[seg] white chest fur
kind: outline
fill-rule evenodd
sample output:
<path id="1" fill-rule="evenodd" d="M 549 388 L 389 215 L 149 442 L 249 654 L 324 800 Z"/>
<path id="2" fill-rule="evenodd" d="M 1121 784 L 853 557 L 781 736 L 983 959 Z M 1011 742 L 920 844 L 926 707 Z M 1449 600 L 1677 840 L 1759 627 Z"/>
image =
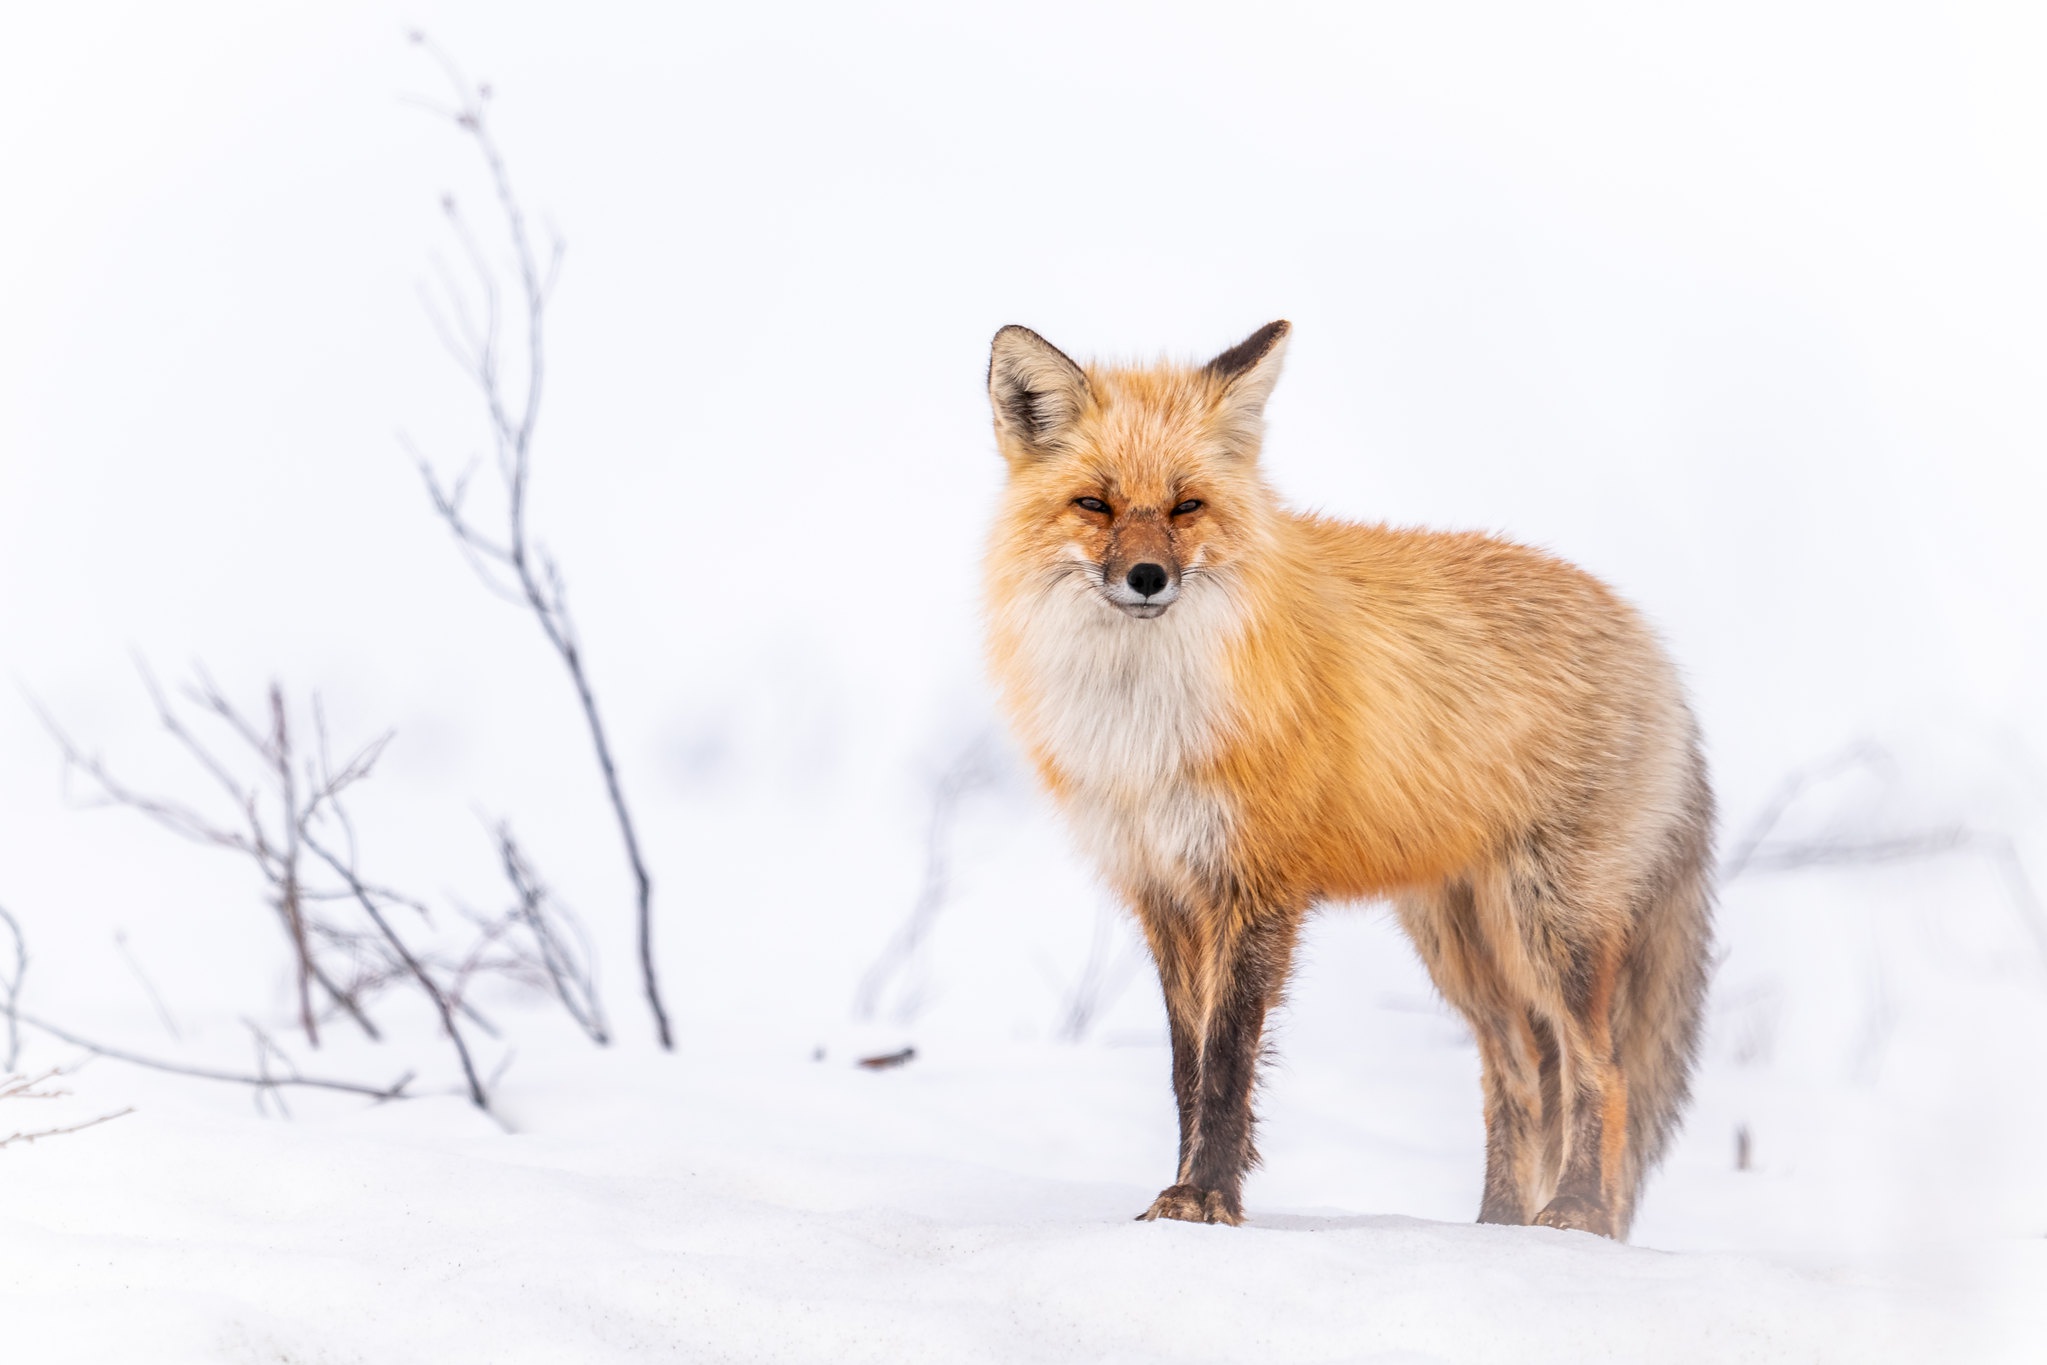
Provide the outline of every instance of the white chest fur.
<path id="1" fill-rule="evenodd" d="M 1189 580 L 1173 607 L 1155 620 L 1134 619 L 1108 605 L 1088 586 L 1070 576 L 1023 605 L 1011 624 L 1017 633 L 1022 676 L 1014 699 L 1026 734 L 1047 752 L 1068 784 L 1066 812 L 1085 848 L 1112 877 L 1178 884 L 1219 867 L 1225 854 L 1231 814 L 1224 795 L 1197 776 L 1202 763 L 1215 752 L 1228 726 L 1228 691 L 1224 660 L 1239 619 L 1224 585 L 1213 580 Z"/>

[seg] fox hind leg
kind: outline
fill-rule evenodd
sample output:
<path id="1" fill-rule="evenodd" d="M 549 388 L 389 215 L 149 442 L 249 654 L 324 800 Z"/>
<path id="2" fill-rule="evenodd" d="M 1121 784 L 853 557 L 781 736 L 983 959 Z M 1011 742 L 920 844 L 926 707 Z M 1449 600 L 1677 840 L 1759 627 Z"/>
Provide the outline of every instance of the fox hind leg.
<path id="1" fill-rule="evenodd" d="M 1558 1058 L 1554 1032 L 1535 1014 L 1523 1007 L 1474 1025 L 1482 1060 L 1488 1157 L 1479 1223 L 1524 1224 L 1551 1199 L 1556 1186 L 1562 1139 L 1557 1090 Z"/>
<path id="2" fill-rule="evenodd" d="M 1458 880 L 1426 893 L 1411 893 L 1397 903 L 1399 916 L 1439 991 L 1463 1015 L 1472 1030 L 1481 1058 L 1487 1157 L 1479 1222 L 1524 1225 L 1555 1191 L 1560 1146 L 1556 1099 L 1558 1061 L 1554 1033 L 1511 983 L 1473 887 Z"/>
<path id="3" fill-rule="evenodd" d="M 1556 1193 L 1533 1219 L 1537 1224 L 1619 1237 L 1624 1231 L 1624 1209 L 1629 1192 L 1621 1189 L 1628 1148 L 1628 1086 L 1616 1058 L 1610 1023 L 1611 985 L 1619 963 L 1611 960 L 1596 967 L 1591 985 L 1582 997 L 1567 1001 L 1568 1015 L 1556 1025 L 1560 1040 L 1563 1160 Z"/>
<path id="4" fill-rule="evenodd" d="M 1505 861 L 1506 906 L 1532 993 L 1531 1012 L 1546 1023 L 1555 1041 L 1555 1104 L 1545 1105 L 1544 1148 L 1552 1193 L 1533 1210 L 1533 1223 L 1622 1237 L 1632 1191 L 1626 1188 L 1630 1137 L 1628 1082 L 1620 1061 L 1615 1028 L 1615 1005 L 1635 906 L 1626 886 L 1607 885 L 1617 878 L 1597 872 L 1605 861 L 1579 856 L 1570 848 L 1532 836 Z"/>

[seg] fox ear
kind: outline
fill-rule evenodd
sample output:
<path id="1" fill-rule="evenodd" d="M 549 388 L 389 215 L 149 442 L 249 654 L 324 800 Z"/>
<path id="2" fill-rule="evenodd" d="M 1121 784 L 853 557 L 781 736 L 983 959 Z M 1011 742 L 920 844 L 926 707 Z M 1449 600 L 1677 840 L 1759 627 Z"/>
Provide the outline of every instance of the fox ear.
<path id="1" fill-rule="evenodd" d="M 988 383 L 997 432 L 1007 456 L 1015 446 L 1030 454 L 1042 453 L 1056 433 L 1079 416 L 1090 396 L 1089 384 L 1081 368 L 1038 334 L 1020 325 L 1003 327 L 993 338 Z"/>
<path id="2" fill-rule="evenodd" d="M 1264 406 L 1279 376 L 1291 327 L 1289 322 L 1279 319 L 1260 328 L 1244 341 L 1218 355 L 1204 367 L 1204 372 L 1220 383 L 1223 407 L 1232 424 L 1239 427 L 1245 436 L 1255 441 L 1261 432 Z"/>

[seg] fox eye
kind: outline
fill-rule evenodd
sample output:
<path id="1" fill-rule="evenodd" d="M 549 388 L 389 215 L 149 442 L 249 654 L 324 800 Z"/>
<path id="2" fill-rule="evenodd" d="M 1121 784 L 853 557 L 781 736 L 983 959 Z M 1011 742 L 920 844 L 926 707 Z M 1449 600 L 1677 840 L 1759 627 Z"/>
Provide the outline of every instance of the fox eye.
<path id="1" fill-rule="evenodd" d="M 1178 516 L 1191 513 L 1199 509 L 1204 505 L 1202 501 L 1197 499 L 1190 499 L 1180 503 L 1172 509 L 1172 515 Z"/>
<path id="2" fill-rule="evenodd" d="M 1103 500 L 1092 497 L 1081 497 L 1074 500 L 1076 505 L 1088 511 L 1101 514 L 1108 514 L 1111 510 Z"/>

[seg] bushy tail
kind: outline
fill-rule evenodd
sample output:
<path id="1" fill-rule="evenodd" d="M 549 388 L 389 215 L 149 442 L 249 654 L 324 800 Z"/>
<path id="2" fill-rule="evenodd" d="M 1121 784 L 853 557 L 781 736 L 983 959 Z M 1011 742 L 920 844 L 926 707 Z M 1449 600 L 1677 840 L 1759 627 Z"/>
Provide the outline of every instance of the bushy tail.
<path id="1" fill-rule="evenodd" d="M 1689 1097 L 1690 1076 L 1699 1046 L 1704 1003 L 1711 971 L 1714 807 L 1702 757 L 1693 739 L 1683 804 L 1668 833 L 1658 873 L 1644 889 L 1616 1001 L 1615 1025 L 1619 1059 L 1628 1084 L 1628 1140 L 1617 1220 L 1622 1237 L 1633 1215 L 1640 1183 L 1662 1158 Z"/>

